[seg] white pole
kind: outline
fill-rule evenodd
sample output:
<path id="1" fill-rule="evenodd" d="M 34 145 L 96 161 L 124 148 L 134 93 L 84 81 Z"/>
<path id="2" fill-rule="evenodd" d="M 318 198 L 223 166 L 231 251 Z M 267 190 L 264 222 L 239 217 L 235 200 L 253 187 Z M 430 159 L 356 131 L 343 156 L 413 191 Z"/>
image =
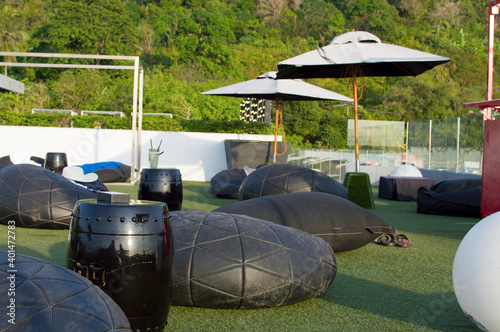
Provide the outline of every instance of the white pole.
<path id="1" fill-rule="evenodd" d="M 20 63 L 0 62 L 0 66 L 11 67 L 27 67 L 50 68 L 61 68 L 84 69 L 112 69 L 131 70 L 135 68 L 133 66 L 115 65 L 89 65 L 67 64 L 61 64 L 39 63 Z"/>
<path id="2" fill-rule="evenodd" d="M 460 144 L 460 117 L 458 117 L 457 120 L 457 138 L 456 147 L 457 151 L 456 156 L 456 170 L 457 174 L 459 172 L 459 168 Z"/>
<path id="3" fill-rule="evenodd" d="M 139 99 L 138 106 L 139 112 L 138 133 L 138 169 L 140 172 L 141 168 L 141 164 L 142 136 L 142 131 L 143 109 L 143 80 L 144 76 L 143 69 L 144 68 L 140 67 L 139 84 Z"/>
<path id="4" fill-rule="evenodd" d="M 130 175 L 131 185 L 133 185 L 136 181 L 136 172 L 135 174 L 136 166 L 136 155 L 137 125 L 137 103 L 138 87 L 139 65 L 139 61 L 137 58 L 135 61 L 134 77 L 133 98 L 132 128 L 132 139 L 131 172 L 131 177 Z"/>
<path id="5" fill-rule="evenodd" d="M 109 55 L 104 55 L 82 54 L 76 54 L 54 53 L 48 53 L 26 52 L 0 52 L 0 56 L 5 56 L 28 57 L 34 57 L 57 58 L 69 58 L 92 59 L 99 59 L 122 60 L 135 60 L 139 57 L 135 56 L 131 56 Z"/>
<path id="6" fill-rule="evenodd" d="M 429 146 L 429 150 L 428 157 L 429 161 L 428 164 L 428 168 L 431 169 L 431 160 L 432 142 L 432 120 L 429 120 L 429 143 L 428 141 Z"/>
<path id="7" fill-rule="evenodd" d="M 409 146 L 409 128 L 410 128 L 409 124 L 410 122 L 408 120 L 407 125 L 406 142 L 405 149 L 406 159 L 405 157 L 406 163 L 407 164 L 409 164 L 409 152 L 408 154 Z"/>

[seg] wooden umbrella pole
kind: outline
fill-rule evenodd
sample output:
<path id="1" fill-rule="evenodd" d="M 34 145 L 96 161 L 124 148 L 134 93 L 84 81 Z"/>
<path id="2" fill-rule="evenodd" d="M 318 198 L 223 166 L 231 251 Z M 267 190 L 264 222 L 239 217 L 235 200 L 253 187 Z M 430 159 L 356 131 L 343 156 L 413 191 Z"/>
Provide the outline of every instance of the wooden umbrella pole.
<path id="1" fill-rule="evenodd" d="M 277 148 L 277 141 L 279 118 L 279 94 L 277 94 L 276 97 L 276 102 L 275 121 L 275 128 L 274 147 L 273 161 L 274 163 L 276 162 Z"/>
<path id="2" fill-rule="evenodd" d="M 357 66 L 353 66 L 353 86 L 354 92 L 353 90 L 354 96 L 354 124 L 355 146 L 355 171 L 359 173 L 359 151 L 358 130 L 358 106 L 357 85 Z"/>

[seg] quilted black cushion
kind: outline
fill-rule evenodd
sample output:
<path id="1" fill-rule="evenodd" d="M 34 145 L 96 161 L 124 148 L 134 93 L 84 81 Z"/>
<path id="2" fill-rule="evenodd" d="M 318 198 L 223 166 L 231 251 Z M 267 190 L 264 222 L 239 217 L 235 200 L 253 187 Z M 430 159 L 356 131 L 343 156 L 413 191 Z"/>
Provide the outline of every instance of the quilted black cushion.
<path id="1" fill-rule="evenodd" d="M 71 214 L 75 205 L 78 200 L 88 198 L 95 198 L 97 194 L 88 190 L 84 187 L 78 185 L 47 169 L 38 166 L 21 164 L 8 166 L 0 169 L 0 224 L 7 224 L 12 220 L 16 222 L 16 226 L 20 227 L 62 229 L 70 228 Z"/>
<path id="2" fill-rule="evenodd" d="M 289 164 L 273 164 L 260 167 L 246 177 L 241 184 L 239 192 L 239 200 L 241 201 L 258 197 L 288 193 L 299 192 L 321 192 L 333 194 L 348 199 L 348 194 L 347 189 L 339 182 L 325 174 L 305 167 Z"/>
<path id="3" fill-rule="evenodd" d="M 247 175 L 245 171 L 241 167 L 236 169 L 223 170 L 214 175 L 210 181 L 211 192 L 215 195 L 220 198 L 227 198 L 238 199 L 238 194 L 241 184 Z"/>
<path id="4" fill-rule="evenodd" d="M 294 193 L 262 197 L 230 204 L 214 210 L 214 212 L 221 212 L 251 216 L 283 225 L 299 229 L 322 238 L 328 242 L 336 253 L 356 249 L 370 242 L 382 234 L 395 232 L 394 227 L 387 224 L 381 219 L 369 211 L 341 197 L 324 193 L 306 192 L 304 193 Z"/>
<path id="5" fill-rule="evenodd" d="M 0 330 L 31 331 L 130 331 L 130 327 L 127 317 L 116 303 L 97 286 L 87 279 L 66 268 L 44 260 L 17 254 L 15 256 L 14 265 L 10 266 L 8 253 L 0 250 L 0 305 L 4 314 L 0 322 Z M 13 315 L 8 315 L 12 310 L 8 307 L 12 299 L 16 300 Z M 14 290 L 15 294 L 9 295 L 9 289 Z M 11 282 L 15 283 L 14 288 Z"/>
<path id="6" fill-rule="evenodd" d="M 431 187 L 422 187 L 418 190 L 417 199 L 417 212 L 421 213 L 441 215 L 458 216 L 481 218 L 482 216 L 480 209 L 481 205 L 481 178 L 476 179 L 459 179 L 442 181 Z"/>
<path id="7" fill-rule="evenodd" d="M 336 261 L 333 251 L 324 240 L 299 230 L 250 217 L 203 211 L 173 211 L 171 222 L 173 233 L 175 253 L 174 266 L 174 284 L 172 294 L 172 305 L 176 305 L 228 309 L 254 309 L 290 305 L 322 294 L 332 282 L 336 273 Z"/>

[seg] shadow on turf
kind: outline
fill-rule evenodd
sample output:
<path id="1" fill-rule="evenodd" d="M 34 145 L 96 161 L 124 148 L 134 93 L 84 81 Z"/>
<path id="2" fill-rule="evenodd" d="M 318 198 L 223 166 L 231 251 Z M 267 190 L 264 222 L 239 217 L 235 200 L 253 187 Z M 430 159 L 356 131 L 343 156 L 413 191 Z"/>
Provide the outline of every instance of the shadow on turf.
<path id="1" fill-rule="evenodd" d="M 210 204 L 219 207 L 233 203 L 238 202 L 238 199 L 233 199 L 219 198 L 212 194 L 211 189 L 209 184 L 205 184 L 189 183 L 189 185 L 184 186 L 183 201 L 187 203 L 186 207 L 190 206 L 189 205 L 188 201 Z"/>
<path id="2" fill-rule="evenodd" d="M 26 246 L 16 245 L 16 253 L 21 254 L 25 256 L 33 257 L 41 259 L 63 266 L 65 266 L 66 254 L 66 242 L 58 242 L 53 244 L 52 244 L 48 251 L 48 255 L 40 252 L 35 249 Z"/>
<path id="3" fill-rule="evenodd" d="M 432 329 L 453 331 L 459 326 L 463 328 L 473 330 L 477 327 L 466 318 L 457 301 L 454 292 L 446 292 L 430 294 L 421 294 L 391 286 L 343 274 L 338 272 L 331 289 L 320 296 L 321 299 L 358 310 L 428 328 Z"/>
<path id="4" fill-rule="evenodd" d="M 425 214 L 417 212 L 417 202 L 407 202 L 375 198 L 375 204 L 376 208 L 370 211 L 387 223 L 394 226 L 403 232 L 413 233 L 417 233 L 425 235 L 439 236 L 452 239 L 462 239 L 469 230 L 481 219 L 468 217 Z"/>

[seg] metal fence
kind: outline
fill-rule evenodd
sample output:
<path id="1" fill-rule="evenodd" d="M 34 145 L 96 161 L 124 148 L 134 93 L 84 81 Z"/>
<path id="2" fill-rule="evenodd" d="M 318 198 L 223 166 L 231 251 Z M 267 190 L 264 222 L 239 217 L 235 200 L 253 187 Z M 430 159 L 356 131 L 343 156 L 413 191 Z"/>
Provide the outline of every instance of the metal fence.
<path id="1" fill-rule="evenodd" d="M 381 149 L 360 149 L 359 159 L 360 165 L 389 166 L 395 167 L 405 163 L 421 168 L 480 174 L 482 169 L 483 122 L 479 116 L 471 115 L 472 116 L 444 119 L 438 119 L 410 122 L 406 123 L 406 135 L 404 129 L 398 121 L 394 132 L 394 125 L 384 123 L 376 126 L 370 124 L 370 132 L 378 139 L 372 140 L 365 138 L 373 146 L 379 140 Z M 354 149 L 316 149 L 292 148 L 289 153 L 288 163 L 308 167 L 322 172 L 340 181 L 342 165 L 355 163 Z M 406 142 L 406 152 L 401 143 L 391 146 L 383 142 Z M 390 140 L 385 138 L 389 134 Z M 386 126 L 391 126 L 391 130 Z"/>
<path id="2" fill-rule="evenodd" d="M 421 168 L 480 174 L 482 169 L 483 122 L 480 116 L 472 115 L 471 116 L 443 119 L 437 119 L 411 122 L 407 124 L 407 158 L 409 158 L 411 164 Z"/>
<path id="3" fill-rule="evenodd" d="M 322 172 L 337 180 L 342 181 L 342 166 L 348 164 L 355 164 L 355 155 L 354 150 L 344 149 L 313 149 L 291 148 L 288 157 L 288 163 L 306 167 Z M 361 165 L 386 166 L 397 166 L 401 165 L 404 156 L 404 152 L 392 152 L 377 150 L 360 150 L 359 159 Z"/>

